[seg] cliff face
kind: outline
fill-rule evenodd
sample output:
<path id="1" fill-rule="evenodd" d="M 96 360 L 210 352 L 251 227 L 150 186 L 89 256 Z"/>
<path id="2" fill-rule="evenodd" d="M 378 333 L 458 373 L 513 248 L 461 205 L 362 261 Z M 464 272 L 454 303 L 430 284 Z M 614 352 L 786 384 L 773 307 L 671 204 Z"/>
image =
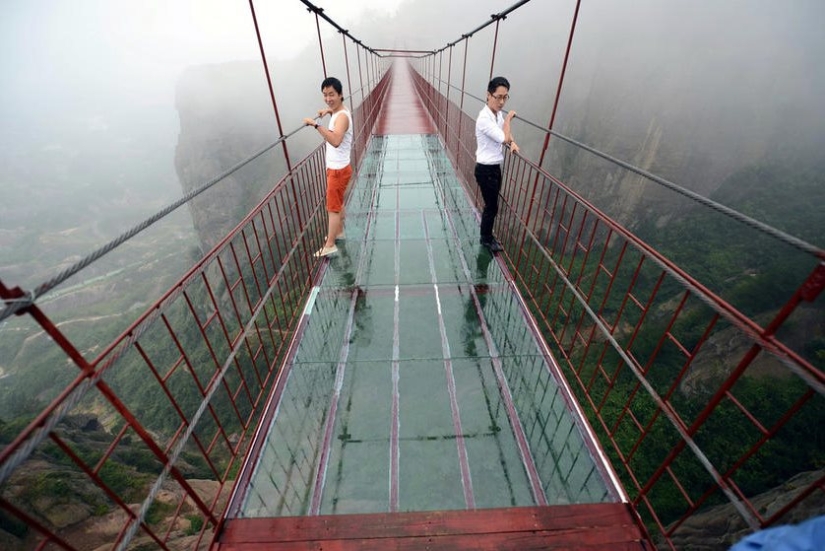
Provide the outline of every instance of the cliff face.
<path id="1" fill-rule="evenodd" d="M 279 134 L 260 62 L 249 61 L 194 67 L 184 72 L 179 81 L 176 92 L 176 102 L 181 128 L 175 158 L 175 166 L 184 194 L 202 186 L 235 165 L 277 140 Z M 263 197 L 285 171 L 282 149 L 276 147 L 246 166 L 236 171 L 188 203 L 203 254 L 207 252 L 227 234 Z"/>
<path id="2" fill-rule="evenodd" d="M 128 519 L 123 511 L 111 508 L 111 499 L 82 473 L 68 465 L 58 462 L 46 452 L 38 451 L 6 481 L 2 489 L 3 497 L 19 504 L 36 520 L 79 549 L 90 551 L 110 548 Z M 202 519 L 202 514 L 190 499 L 184 500 L 180 484 L 167 479 L 158 495 L 156 502 L 158 513 L 149 521 L 159 533 L 169 530 L 169 549 L 183 551 L 195 549 L 199 527 L 192 522 Z M 121 451 L 114 454 L 107 463 L 111 468 L 111 482 L 134 511 L 139 510 L 143 496 L 154 479 L 156 464 L 136 466 L 144 452 L 141 447 L 125 443 Z M 111 439 L 101 420 L 90 414 L 68 416 L 58 425 L 61 436 L 79 449 L 102 455 Z M 35 548 L 40 537 L 14 516 L 0 510 L 0 549 L 7 551 L 23 551 Z M 218 511 L 226 505 L 232 484 L 223 487 L 216 481 L 199 478 L 197 468 L 184 462 L 179 465 L 188 483 L 206 503 L 218 502 Z M 129 548 L 136 549 L 156 549 L 157 543 L 140 531 Z M 141 490 L 132 495 L 128 487 Z"/>
<path id="3" fill-rule="evenodd" d="M 565 74 L 553 130 L 709 198 L 727 178 L 749 166 L 770 163 L 790 165 L 821 158 L 825 129 L 821 117 L 812 117 L 821 104 L 823 75 L 811 54 L 822 43 L 821 32 L 813 30 L 804 11 L 789 14 L 767 5 L 747 11 L 748 24 L 736 29 L 722 22 L 742 19 L 742 11 L 730 4 L 702 0 L 677 6 L 645 1 L 629 5 L 608 3 L 583 16 L 582 23 L 576 27 L 570 63 Z M 689 203 L 654 183 L 553 137 L 544 167 L 622 223 L 635 230 L 641 219 L 661 225 L 685 214 Z M 547 75 L 559 70 L 548 55 L 546 74 L 530 65 L 519 74 L 516 68 L 521 52 L 504 50 L 495 63 L 513 73 L 512 108 L 540 123 L 549 122 L 552 107 Z M 511 34 L 515 25 L 529 26 L 527 21 L 513 17 L 506 27 Z M 516 124 L 517 137 L 530 130 L 522 124 Z M 757 181 L 753 191 L 760 194 L 764 187 Z"/>
<path id="4" fill-rule="evenodd" d="M 723 130 L 709 131 L 713 121 L 723 119 L 727 111 L 727 103 L 684 106 L 686 93 L 675 86 L 665 88 L 651 98 L 636 97 L 631 92 L 619 93 L 621 85 L 604 75 L 592 75 L 592 87 L 582 91 L 566 104 L 568 110 L 559 117 L 558 131 L 643 170 L 710 198 L 728 177 L 745 167 L 774 159 L 779 152 L 772 150 L 772 143 L 778 140 L 774 129 L 780 127 L 780 121 L 771 121 L 770 130 L 742 131 L 742 121 L 732 121 Z M 692 204 L 666 188 L 639 175 L 558 140 L 554 140 L 547 164 L 550 170 L 609 215 L 632 230 L 637 229 L 641 220 L 660 226 L 692 208 Z"/>
<path id="5" fill-rule="evenodd" d="M 677 549 L 689 549 L 699 551 L 723 551 L 749 534 L 750 530 L 731 503 L 711 508 L 690 518 L 675 531 L 672 541 Z M 754 498 L 753 502 L 763 516 L 768 516 L 781 509 L 812 482 L 821 478 L 825 472 L 818 470 L 799 474 L 777 487 Z M 825 513 L 825 499 L 821 492 L 815 492 L 783 519 L 782 524 L 796 524 Z M 661 544 L 660 549 L 671 548 Z"/>

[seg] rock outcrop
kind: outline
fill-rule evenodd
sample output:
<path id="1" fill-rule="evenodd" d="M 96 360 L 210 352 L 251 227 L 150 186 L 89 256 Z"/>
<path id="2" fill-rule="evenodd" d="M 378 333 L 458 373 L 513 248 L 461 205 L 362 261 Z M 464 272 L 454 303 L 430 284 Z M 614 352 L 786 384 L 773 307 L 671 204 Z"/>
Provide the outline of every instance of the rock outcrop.
<path id="1" fill-rule="evenodd" d="M 175 157 L 175 166 L 184 195 L 202 186 L 276 142 L 281 135 L 262 63 L 256 60 L 190 67 L 181 75 L 176 88 L 176 106 L 180 120 L 180 132 Z M 203 254 L 207 252 L 233 229 L 266 195 L 281 180 L 288 170 L 283 146 L 279 144 L 249 163 L 230 174 L 188 203 Z M 314 115 L 323 105 L 319 85 L 324 75 L 304 75 L 312 64 L 301 56 L 291 61 L 269 64 L 283 133 L 288 134 L 301 127 L 303 117 Z M 287 141 L 290 163 L 293 167 L 321 142 L 317 133 L 302 131 L 289 137 Z M 275 86 L 288 81 L 290 86 Z"/>
<path id="2" fill-rule="evenodd" d="M 38 522 L 80 550 L 110 549 L 128 519 L 124 511 L 113 508 L 109 497 L 83 473 L 69 465 L 57 461 L 46 452 L 37 452 L 5 482 L 1 490 L 3 497 L 22 509 Z M 168 478 L 155 499 L 155 514 L 150 522 L 161 533 L 169 532 L 169 549 L 192 551 L 204 520 L 203 515 L 192 500 L 184 495 L 180 484 Z M 109 484 L 120 485 L 117 492 L 137 512 L 156 473 L 148 473 L 128 463 L 139 455 L 139 448 L 132 449 L 127 442 L 123 449 L 108 460 Z M 65 442 L 88 453 L 101 455 L 107 448 L 111 435 L 94 415 L 69 415 L 61 422 L 58 429 Z M 36 548 L 38 535 L 10 513 L 0 510 L 0 549 L 7 551 L 21 551 Z M 198 478 L 194 468 L 184 463 L 179 465 L 188 482 L 204 503 L 217 503 L 216 510 L 223 510 L 229 497 L 231 482 L 222 487 L 217 481 Z M 140 531 L 133 542 L 135 548 L 154 548 L 155 542 Z M 201 545 L 204 550 L 208 544 L 208 536 Z"/>
<path id="3" fill-rule="evenodd" d="M 253 62 L 234 62 L 225 64 L 194 67 L 185 71 L 179 81 L 176 93 L 176 106 L 179 114 L 181 129 L 175 157 L 175 166 L 184 195 L 211 181 L 278 138 L 278 132 L 265 84 L 262 80 L 260 65 Z M 274 176 L 284 164 L 277 156 L 270 153 L 231 174 L 188 203 L 203 254 L 207 252 L 227 234 L 260 200 L 272 185 Z"/>
<path id="4" fill-rule="evenodd" d="M 705 512 L 693 516 L 677 529 L 673 537 L 673 541 L 677 549 L 688 549 L 696 551 L 723 551 L 752 532 L 731 503 L 711 508 Z M 797 475 L 781 485 L 756 497 L 752 500 L 761 515 L 770 516 L 783 507 L 801 491 L 825 475 L 825 470 L 818 470 Z M 813 517 L 825 514 L 825 494 L 815 491 L 811 496 L 782 519 L 782 524 L 796 524 Z"/>

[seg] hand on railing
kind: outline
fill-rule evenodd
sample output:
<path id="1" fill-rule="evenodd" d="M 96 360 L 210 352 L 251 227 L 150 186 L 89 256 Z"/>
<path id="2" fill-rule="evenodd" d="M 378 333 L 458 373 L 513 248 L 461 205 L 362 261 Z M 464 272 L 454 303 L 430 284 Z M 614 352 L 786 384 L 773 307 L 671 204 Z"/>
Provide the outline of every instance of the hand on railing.
<path id="1" fill-rule="evenodd" d="M 512 135 L 510 126 L 511 122 L 516 116 L 516 111 L 512 110 L 506 113 L 503 128 L 505 135 L 505 145 L 509 148 L 512 153 L 519 153 L 519 148 L 514 139 Z"/>

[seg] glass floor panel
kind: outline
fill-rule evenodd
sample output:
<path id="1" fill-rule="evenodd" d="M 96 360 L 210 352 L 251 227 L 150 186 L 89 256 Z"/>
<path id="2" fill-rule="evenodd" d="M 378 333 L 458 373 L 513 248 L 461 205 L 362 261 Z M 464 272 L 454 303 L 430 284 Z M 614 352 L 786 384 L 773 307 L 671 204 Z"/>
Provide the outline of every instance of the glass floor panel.
<path id="1" fill-rule="evenodd" d="M 286 384 L 249 483 L 239 517 L 261 517 L 484 508 L 619 501 L 618 493 L 582 432 L 525 318 L 522 305 L 496 260 L 478 244 L 478 220 L 436 136 L 422 135 L 372 137 L 347 208 L 346 240 L 339 242 L 340 253 L 329 260 L 320 286 L 315 289 L 305 311 L 307 322 L 295 355 L 289 366 Z"/>

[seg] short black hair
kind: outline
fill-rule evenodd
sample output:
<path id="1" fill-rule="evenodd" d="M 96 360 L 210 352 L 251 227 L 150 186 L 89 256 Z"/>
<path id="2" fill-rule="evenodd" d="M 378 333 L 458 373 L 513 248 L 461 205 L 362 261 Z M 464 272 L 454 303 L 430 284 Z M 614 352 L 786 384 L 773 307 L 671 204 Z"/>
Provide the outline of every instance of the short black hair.
<path id="1" fill-rule="evenodd" d="M 510 87 L 509 81 L 504 77 L 499 76 L 495 77 L 489 82 L 487 90 L 491 95 L 496 91 L 498 87 L 503 86 L 509 91 Z"/>
<path id="2" fill-rule="evenodd" d="M 324 88 L 331 87 L 340 95 L 344 94 L 342 93 L 343 89 L 342 84 L 340 80 L 334 77 L 328 77 L 323 80 L 321 87 L 322 92 Z"/>

